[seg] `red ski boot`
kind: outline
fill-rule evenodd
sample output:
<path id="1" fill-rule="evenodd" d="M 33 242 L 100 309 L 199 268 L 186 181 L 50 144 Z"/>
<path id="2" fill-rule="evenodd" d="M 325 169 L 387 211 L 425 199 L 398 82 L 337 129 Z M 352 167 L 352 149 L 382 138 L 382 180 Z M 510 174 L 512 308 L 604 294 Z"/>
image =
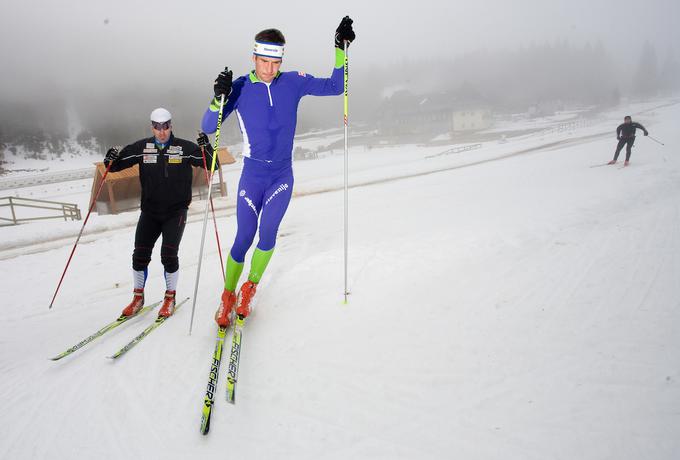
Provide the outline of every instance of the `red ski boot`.
<path id="1" fill-rule="evenodd" d="M 616 160 L 612 160 L 606 164 L 611 165 L 616 164 L 617 161 Z"/>
<path id="2" fill-rule="evenodd" d="M 224 289 L 219 307 L 215 315 L 215 320 L 218 326 L 227 328 L 230 325 L 232 314 L 237 298 L 235 292 Z"/>
<path id="3" fill-rule="evenodd" d="M 174 312 L 176 307 L 176 303 L 175 299 L 176 295 L 176 291 L 172 291 L 166 290 L 163 303 L 161 308 L 158 314 L 159 317 L 170 317 Z"/>
<path id="4" fill-rule="evenodd" d="M 133 289 L 133 299 L 130 304 L 125 307 L 121 314 L 123 316 L 133 316 L 139 312 L 142 308 L 144 304 L 144 289 Z"/>
<path id="5" fill-rule="evenodd" d="M 627 159 L 624 163 L 624 167 L 627 167 L 629 165 L 629 161 Z"/>
<path id="6" fill-rule="evenodd" d="M 236 314 L 244 318 L 246 318 L 250 313 L 250 304 L 256 292 L 257 284 L 250 281 L 245 282 L 241 288 L 237 307 L 236 308 Z"/>

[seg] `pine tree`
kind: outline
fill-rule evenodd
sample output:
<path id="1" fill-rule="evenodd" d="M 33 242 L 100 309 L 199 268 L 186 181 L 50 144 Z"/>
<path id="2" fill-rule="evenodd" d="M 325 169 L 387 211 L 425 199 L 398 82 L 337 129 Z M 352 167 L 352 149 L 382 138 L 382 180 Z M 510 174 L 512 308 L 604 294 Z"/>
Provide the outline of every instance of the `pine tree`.
<path id="1" fill-rule="evenodd" d="M 633 85 L 632 89 L 634 95 L 644 97 L 655 96 L 658 92 L 658 82 L 659 84 L 657 56 L 655 49 L 651 43 L 647 41 L 643 45 L 639 61 L 638 68 L 633 79 Z"/>
<path id="2" fill-rule="evenodd" d="M 659 89 L 665 94 L 671 94 L 676 90 L 680 88 L 680 64 L 671 49 L 669 48 L 659 76 Z"/>

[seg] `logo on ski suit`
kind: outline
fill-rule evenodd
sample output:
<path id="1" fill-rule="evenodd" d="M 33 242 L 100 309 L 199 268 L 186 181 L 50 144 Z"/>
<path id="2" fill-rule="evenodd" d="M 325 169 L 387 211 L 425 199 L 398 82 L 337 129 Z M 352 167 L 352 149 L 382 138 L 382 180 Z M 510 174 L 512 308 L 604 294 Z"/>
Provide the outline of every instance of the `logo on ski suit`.
<path id="1" fill-rule="evenodd" d="M 280 193 L 286 191 L 289 187 L 288 183 L 284 183 L 279 186 L 267 200 L 266 199 L 265 205 L 267 205 Z"/>

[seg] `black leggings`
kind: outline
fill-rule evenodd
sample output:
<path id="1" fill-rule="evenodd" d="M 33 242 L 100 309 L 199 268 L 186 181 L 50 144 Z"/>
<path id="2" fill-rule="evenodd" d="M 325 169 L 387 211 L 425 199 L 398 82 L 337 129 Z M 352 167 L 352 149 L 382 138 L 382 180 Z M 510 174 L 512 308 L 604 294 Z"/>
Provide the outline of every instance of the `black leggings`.
<path id="1" fill-rule="evenodd" d="M 615 153 L 614 160 L 615 161 L 617 160 L 620 153 L 625 144 L 626 146 L 626 161 L 629 161 L 631 154 L 632 147 L 636 138 L 634 136 L 629 138 L 621 138 L 618 143 Z"/>
<path id="2" fill-rule="evenodd" d="M 155 243 L 161 234 L 163 235 L 161 250 L 161 261 L 167 273 L 175 273 L 179 268 L 178 250 L 186 222 L 187 209 L 168 215 L 154 215 L 142 211 L 137 225 L 135 237 L 135 245 L 132 260 L 133 270 L 142 271 L 146 269 L 151 261 L 152 251 Z"/>

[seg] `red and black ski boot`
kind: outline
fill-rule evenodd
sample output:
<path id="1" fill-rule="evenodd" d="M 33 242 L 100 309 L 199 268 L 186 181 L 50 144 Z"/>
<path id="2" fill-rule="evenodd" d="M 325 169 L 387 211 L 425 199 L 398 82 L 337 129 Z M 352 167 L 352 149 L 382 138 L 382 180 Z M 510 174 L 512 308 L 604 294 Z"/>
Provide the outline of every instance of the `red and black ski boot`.
<path id="1" fill-rule="evenodd" d="M 159 317 L 170 317 L 174 313 L 176 306 L 176 291 L 166 290 L 163 303 L 161 308 L 158 314 Z"/>
<path id="2" fill-rule="evenodd" d="M 244 318 L 248 317 L 250 313 L 250 304 L 252 300 L 256 293 L 257 284 L 251 281 L 247 281 L 247 282 L 243 284 L 240 290 L 237 307 L 236 308 L 236 314 Z"/>
<path id="3" fill-rule="evenodd" d="M 133 298 L 131 302 L 126 306 L 122 312 L 122 316 L 133 316 L 139 312 L 142 308 L 144 304 L 144 289 L 139 289 L 135 288 L 133 291 Z"/>
<path id="4" fill-rule="evenodd" d="M 215 315 L 215 320 L 218 326 L 227 328 L 230 325 L 233 314 L 234 305 L 236 304 L 237 297 L 235 292 L 224 289 L 223 293 L 221 297 L 221 301 Z"/>

